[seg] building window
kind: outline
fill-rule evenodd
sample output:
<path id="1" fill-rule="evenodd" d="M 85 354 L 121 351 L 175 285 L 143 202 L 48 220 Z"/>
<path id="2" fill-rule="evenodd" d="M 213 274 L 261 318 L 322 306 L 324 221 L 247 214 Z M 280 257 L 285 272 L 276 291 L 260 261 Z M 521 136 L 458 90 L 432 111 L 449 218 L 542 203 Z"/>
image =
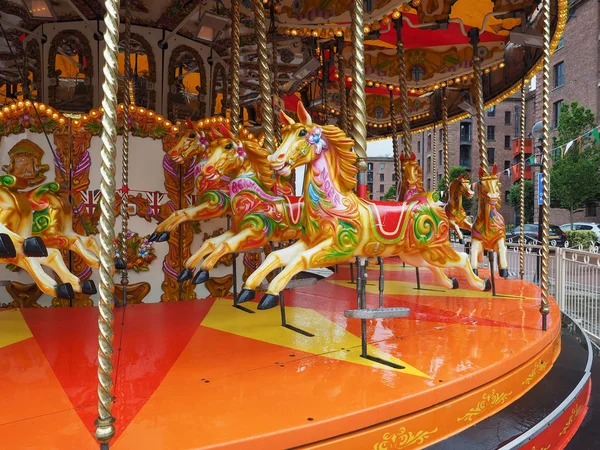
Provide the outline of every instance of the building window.
<path id="1" fill-rule="evenodd" d="M 461 145 L 460 148 L 459 162 L 460 166 L 470 169 L 471 165 L 470 155 L 471 147 L 470 145 Z"/>
<path id="2" fill-rule="evenodd" d="M 427 191 L 430 191 L 431 189 L 431 180 L 429 177 L 427 180 Z"/>
<path id="3" fill-rule="evenodd" d="M 367 180 L 368 182 L 372 182 L 373 180 L 373 174 L 372 172 L 368 172 L 367 175 Z"/>
<path id="4" fill-rule="evenodd" d="M 504 201 L 507 203 L 509 202 L 509 195 L 510 191 L 508 190 L 506 190 L 505 193 Z"/>
<path id="5" fill-rule="evenodd" d="M 430 173 L 431 171 L 431 156 L 428 156 L 427 159 L 427 173 Z"/>
<path id="6" fill-rule="evenodd" d="M 384 173 L 380 173 L 380 180 L 378 181 L 385 181 L 385 175 Z"/>
<path id="7" fill-rule="evenodd" d="M 380 196 L 379 199 L 381 201 L 383 201 L 384 200 L 384 196 Z"/>
<path id="8" fill-rule="evenodd" d="M 439 150 L 439 153 L 438 164 L 442 164 L 443 162 L 443 151 L 441 150 Z"/>
<path id="9" fill-rule="evenodd" d="M 496 108 L 495 106 L 491 106 L 491 107 L 487 109 L 487 116 L 490 117 L 495 117 Z"/>
<path id="10" fill-rule="evenodd" d="M 560 101 L 556 101 L 553 105 L 553 111 L 552 126 L 553 128 L 557 128 L 559 123 L 560 111 L 561 108 L 563 103 L 563 100 L 558 100 Z"/>
<path id="11" fill-rule="evenodd" d="M 505 135 L 504 142 L 504 148 L 509 149 L 511 146 L 511 136 L 509 135 Z"/>
<path id="12" fill-rule="evenodd" d="M 487 140 L 490 141 L 495 141 L 495 126 L 487 126 Z"/>
<path id="13" fill-rule="evenodd" d="M 430 133 L 427 137 L 427 150 L 429 151 L 431 150 L 432 138 Z"/>
<path id="14" fill-rule="evenodd" d="M 467 122 L 461 122 L 460 127 L 460 141 L 463 142 L 471 142 L 471 123 Z"/>
<path id="15" fill-rule="evenodd" d="M 490 166 L 494 164 L 495 160 L 495 148 L 488 148 L 488 162 Z"/>
<path id="16" fill-rule="evenodd" d="M 418 141 L 417 144 L 417 151 L 419 155 L 421 152 L 421 141 Z"/>
<path id="17" fill-rule="evenodd" d="M 585 216 L 588 217 L 595 217 L 597 214 L 596 204 L 587 204 L 585 208 Z"/>
<path id="18" fill-rule="evenodd" d="M 394 172 L 392 175 L 392 181 L 395 182 L 396 182 L 396 175 Z"/>
<path id="19" fill-rule="evenodd" d="M 384 185 L 382 184 L 380 184 L 379 188 L 379 192 L 382 193 L 386 192 L 384 190 Z"/>
<path id="20" fill-rule="evenodd" d="M 505 111 L 505 124 L 510 125 L 511 123 L 511 112 L 509 111 Z"/>
<path id="21" fill-rule="evenodd" d="M 557 46 L 557 50 L 558 50 L 564 47 L 564 34 L 563 34 L 560 39 Z"/>
<path id="22" fill-rule="evenodd" d="M 510 169 L 510 164 L 511 164 L 510 160 L 505 160 L 504 163 L 504 170 Z"/>
<path id="23" fill-rule="evenodd" d="M 554 66 L 554 88 L 557 88 L 564 85 L 564 62 L 561 62 L 555 65 Z"/>
<path id="24" fill-rule="evenodd" d="M 382 170 L 386 169 L 385 168 L 385 163 L 380 163 L 379 169 Z"/>
<path id="25" fill-rule="evenodd" d="M 372 171 L 373 169 L 373 163 L 368 163 L 368 171 Z"/>
<path id="26" fill-rule="evenodd" d="M 439 130 L 439 137 L 438 142 L 441 143 L 443 142 L 443 130 L 441 127 Z"/>

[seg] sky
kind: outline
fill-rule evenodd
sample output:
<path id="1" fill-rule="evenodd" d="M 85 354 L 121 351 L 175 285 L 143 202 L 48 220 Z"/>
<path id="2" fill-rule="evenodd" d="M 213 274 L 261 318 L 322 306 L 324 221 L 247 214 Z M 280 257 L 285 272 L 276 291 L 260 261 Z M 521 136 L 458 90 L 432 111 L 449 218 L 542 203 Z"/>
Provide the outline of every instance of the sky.
<path id="1" fill-rule="evenodd" d="M 392 142 L 391 138 L 386 140 L 380 140 L 367 143 L 367 157 L 386 156 L 392 156 L 393 152 L 392 147 Z M 296 169 L 296 195 L 302 195 L 303 187 L 304 166 L 303 166 Z"/>

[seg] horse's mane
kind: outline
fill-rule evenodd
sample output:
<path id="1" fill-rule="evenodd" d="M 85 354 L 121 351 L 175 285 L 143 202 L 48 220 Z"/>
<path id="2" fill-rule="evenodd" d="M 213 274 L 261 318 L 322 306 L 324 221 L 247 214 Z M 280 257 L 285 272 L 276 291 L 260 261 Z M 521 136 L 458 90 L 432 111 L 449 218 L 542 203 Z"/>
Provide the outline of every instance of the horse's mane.
<path id="1" fill-rule="evenodd" d="M 257 142 L 248 140 L 242 141 L 245 153 L 246 152 L 254 170 L 256 171 L 260 181 L 267 189 L 271 190 L 275 182 L 272 169 L 271 169 L 267 159 L 269 152 L 258 144 Z"/>
<path id="2" fill-rule="evenodd" d="M 336 174 L 339 182 L 341 190 L 348 191 L 354 189 L 357 183 L 356 175 L 358 171 L 356 167 L 357 155 L 353 150 L 354 142 L 351 138 L 348 138 L 344 132 L 336 126 L 332 125 L 321 125 L 322 132 L 327 141 L 329 152 L 335 151 L 336 157 L 331 162 L 337 166 L 332 168 L 332 173 Z"/>

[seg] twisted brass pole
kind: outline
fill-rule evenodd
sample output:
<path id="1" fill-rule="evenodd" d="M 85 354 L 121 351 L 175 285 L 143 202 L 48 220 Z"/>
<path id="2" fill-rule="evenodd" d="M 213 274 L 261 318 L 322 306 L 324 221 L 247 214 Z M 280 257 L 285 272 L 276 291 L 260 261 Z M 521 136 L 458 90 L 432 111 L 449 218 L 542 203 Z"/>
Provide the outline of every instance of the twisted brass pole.
<path id="1" fill-rule="evenodd" d="M 545 331 L 547 327 L 547 316 L 549 312 L 549 305 L 548 301 L 549 291 L 549 185 L 550 135 L 550 49 L 551 35 L 550 12 L 550 0 L 543 0 L 542 5 L 543 37 L 543 63 L 542 68 L 543 74 L 542 103 L 542 132 L 541 169 L 543 182 L 541 215 L 540 219 L 542 248 L 541 253 L 541 301 L 540 312 L 542 315 L 542 329 Z"/>
<path id="2" fill-rule="evenodd" d="M 447 97 L 445 88 L 442 99 L 442 116 L 443 138 L 443 159 L 444 181 L 445 185 L 444 186 L 445 199 L 449 201 L 449 187 L 450 183 L 449 176 L 450 178 L 449 163 L 449 148 L 448 125 L 448 112 Z"/>
<path id="3" fill-rule="evenodd" d="M 480 167 L 486 175 L 489 173 L 488 164 L 489 166 L 486 143 L 486 127 L 484 113 L 483 82 L 483 72 L 481 63 L 481 59 L 478 54 L 479 32 L 478 28 L 472 28 L 469 32 L 473 49 L 473 55 L 472 60 L 474 75 L 475 106 L 477 121 L 477 131 L 479 151 L 480 161 Z"/>
<path id="4" fill-rule="evenodd" d="M 433 139 L 432 162 L 433 166 L 432 171 L 432 191 L 436 191 L 437 181 L 437 148 L 436 123 L 434 122 L 432 133 L 433 133 Z"/>
<path id="5" fill-rule="evenodd" d="M 102 103 L 104 110 L 102 118 L 101 172 L 100 198 L 101 214 L 99 222 L 101 247 L 100 256 L 99 318 L 98 385 L 98 417 L 95 422 L 95 437 L 106 449 L 115 432 L 114 419 L 112 415 L 112 399 L 113 384 L 112 380 L 113 332 L 114 253 L 115 223 L 114 207 L 115 201 L 115 169 L 117 130 L 118 53 L 119 31 L 119 0 L 105 0 L 104 5 L 106 10 L 104 21 L 106 29 L 104 35 L 106 46 L 103 54 L 105 61 L 103 71 L 105 79 L 103 86 L 104 97 Z"/>
<path id="6" fill-rule="evenodd" d="M 253 0 L 253 7 L 255 14 L 255 19 L 257 38 L 259 77 L 259 83 L 261 102 L 261 120 L 265 138 L 264 145 L 266 150 L 272 154 L 275 150 L 275 144 L 273 122 L 272 118 L 273 114 L 271 91 L 270 74 L 267 41 L 267 31 L 264 8 L 262 0 Z"/>
<path id="7" fill-rule="evenodd" d="M 394 164 L 394 170 L 396 181 L 397 192 L 399 192 L 399 183 L 401 175 L 400 159 L 399 150 L 397 131 L 397 127 L 393 94 L 393 90 L 390 90 L 390 115 L 391 129 L 392 141 Z"/>
<path id="8" fill-rule="evenodd" d="M 338 66 L 338 91 L 340 98 L 340 128 L 348 135 L 350 135 L 347 105 L 346 96 L 345 67 L 345 60 L 343 56 L 344 42 L 343 36 L 337 36 L 336 39 Z"/>
<path id="9" fill-rule="evenodd" d="M 123 268 L 121 274 L 121 282 L 123 295 L 122 302 L 124 307 L 127 302 L 128 270 L 127 245 L 128 223 L 129 218 L 128 205 L 129 151 L 129 146 L 130 112 L 129 107 L 132 102 L 133 90 L 130 55 L 131 35 L 131 6 L 132 0 L 125 0 L 125 7 L 124 72 L 125 85 L 124 98 L 122 162 L 122 188 L 121 207 L 122 233 L 120 253 L 120 258 L 123 263 Z"/>
<path id="10" fill-rule="evenodd" d="M 277 44 L 276 39 L 277 35 L 275 27 L 273 27 L 272 38 L 272 66 L 273 78 L 272 93 L 275 98 L 279 98 L 279 89 L 278 60 Z M 279 116 L 275 108 L 273 106 L 272 114 L 274 127 L 274 131 L 275 143 L 277 148 L 282 141 L 281 128 L 279 121 Z M 271 19 L 274 20 L 274 9 L 272 3 L 271 8 Z"/>
<path id="11" fill-rule="evenodd" d="M 525 202 L 525 147 L 526 125 L 526 118 L 525 114 L 526 106 L 526 84 L 524 79 L 521 89 L 521 98 L 520 107 L 521 111 L 520 120 L 520 199 L 520 229 L 519 252 L 520 269 L 519 270 L 520 278 L 524 279 L 525 267 L 525 208 L 524 204 Z"/>
<path id="12" fill-rule="evenodd" d="M 232 43 L 231 66 L 231 112 L 230 123 L 232 132 L 236 137 L 239 131 L 240 111 L 240 63 L 239 59 L 240 51 L 240 4 L 241 0 L 232 0 L 231 8 L 232 16 Z"/>
<path id="13" fill-rule="evenodd" d="M 394 19 L 397 37 L 396 48 L 396 54 L 398 65 L 398 71 L 400 94 L 400 113 L 402 125 L 403 145 L 403 152 L 406 157 L 410 157 L 412 150 L 412 143 L 410 131 L 409 104 L 407 81 L 406 74 L 405 51 L 402 36 L 402 29 L 403 19 L 401 15 L 398 19 Z"/>
<path id="14" fill-rule="evenodd" d="M 362 198 L 366 197 L 366 165 L 367 152 L 366 105 L 365 80 L 364 34 L 364 22 L 363 18 L 364 4 L 364 0 L 353 0 L 351 6 L 351 28 L 352 32 L 353 76 L 351 96 L 353 107 L 352 113 L 353 117 L 352 122 L 353 136 L 355 143 L 354 149 L 358 157 L 357 163 L 358 173 L 358 184 L 357 188 L 358 194 Z"/>

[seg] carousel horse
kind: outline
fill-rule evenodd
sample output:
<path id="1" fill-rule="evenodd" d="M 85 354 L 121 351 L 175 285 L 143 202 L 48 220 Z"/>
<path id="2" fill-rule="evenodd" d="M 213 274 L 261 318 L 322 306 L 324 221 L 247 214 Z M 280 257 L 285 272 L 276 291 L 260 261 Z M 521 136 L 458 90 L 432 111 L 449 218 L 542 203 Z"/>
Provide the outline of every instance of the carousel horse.
<path id="1" fill-rule="evenodd" d="M 505 225 L 503 217 L 498 210 L 501 205 L 501 185 L 497 176 L 498 170 L 497 164 L 494 164 L 491 174 L 487 174 L 480 167 L 479 172 L 480 179 L 478 183 L 478 210 L 476 219 L 472 227 L 471 260 L 471 264 L 476 274 L 478 262 L 482 260 L 484 250 L 493 251 L 498 252 L 499 275 L 504 278 L 508 277 L 507 251 L 505 241 Z"/>
<path id="2" fill-rule="evenodd" d="M 224 216 L 230 214 L 229 179 L 225 177 L 217 178 L 213 177 L 209 179 L 202 176 L 201 168 L 204 164 L 206 159 L 211 153 L 213 148 L 204 132 L 194 123 L 188 120 L 189 133 L 185 133 L 178 143 L 168 152 L 168 156 L 176 163 L 183 164 L 186 160 L 194 158 L 197 165 L 195 182 L 199 200 L 198 204 L 184 209 L 174 211 L 169 217 L 159 224 L 155 232 L 150 236 L 150 240 L 161 242 L 168 240 L 170 232 L 174 231 L 180 224 L 188 221 L 205 220 Z M 275 189 L 279 194 L 290 195 L 293 191 L 289 182 L 280 177 L 276 177 Z M 222 129 L 228 130 L 224 125 Z M 216 138 L 221 134 L 217 133 Z"/>
<path id="3" fill-rule="evenodd" d="M 297 111 L 301 123 L 296 123 L 285 114 L 281 113 L 283 141 L 276 152 L 269 157 L 272 169 L 285 177 L 297 166 L 307 165 L 304 180 L 304 206 L 301 218 L 302 234 L 299 240 L 289 247 L 271 253 L 254 273 L 247 279 L 239 301 L 248 300 L 270 271 L 286 266 L 272 281 L 257 308 L 267 309 L 278 305 L 278 295 L 296 273 L 307 269 L 325 267 L 348 261 L 354 257 L 376 257 L 399 256 L 410 265 L 429 268 L 438 283 L 449 289 L 458 288 L 458 281 L 446 276 L 441 268 L 459 268 L 464 273 L 470 286 L 481 291 L 491 289 L 489 281 L 478 278 L 473 272 L 466 254 L 456 252 L 449 243 L 449 223 L 442 208 L 438 206 L 432 193 L 417 194 L 408 202 L 375 202 L 362 200 L 353 191 L 356 185 L 356 155 L 352 150 L 354 142 L 334 125 L 316 126 L 300 102 Z"/>
<path id="4" fill-rule="evenodd" d="M 451 226 L 454 228 L 459 238 L 459 242 L 463 244 L 463 235 L 460 228 L 470 230 L 471 230 L 473 225 L 469 220 L 465 211 L 462 205 L 462 200 L 463 196 L 469 199 L 473 198 L 474 192 L 471 188 L 471 184 L 469 178 L 469 172 L 463 176 L 462 174 L 451 182 L 449 188 L 448 202 L 445 207 L 445 211 Z"/>
<path id="5" fill-rule="evenodd" d="M 212 142 L 210 155 L 202 167 L 202 177 L 209 179 L 219 179 L 225 176 L 230 178 L 229 190 L 231 201 L 232 228 L 219 236 L 205 241 L 199 250 L 185 262 L 185 268 L 181 275 L 180 280 L 190 279 L 193 274 L 192 269 L 201 262 L 200 270 L 194 279 L 195 284 L 204 283 L 209 277 L 208 273 L 224 255 L 262 248 L 270 242 L 282 242 L 299 239 L 301 232 L 299 220 L 302 209 L 302 197 L 280 196 L 267 159 L 269 153 L 256 142 L 236 139 L 227 128 L 221 126 L 220 133 L 221 137 Z M 216 129 L 213 133 L 217 135 Z"/>
<path id="6" fill-rule="evenodd" d="M 398 197 L 399 201 L 406 201 L 415 195 L 424 193 L 425 191 L 423 186 L 422 169 L 419 164 L 414 153 L 411 153 L 410 158 L 406 158 L 402 153 L 400 157 L 402 181 L 401 180 L 400 192 Z"/>
<path id="7" fill-rule="evenodd" d="M 41 291 L 49 295 L 61 298 L 74 298 L 74 292 L 95 293 L 95 287 L 92 281 L 82 282 L 68 270 L 59 251 L 55 249 L 47 249 L 41 237 L 37 236 L 32 236 L 33 214 L 31 206 L 26 197 L 12 189 L 23 188 L 26 183 L 11 176 L 7 175 L 0 179 L 0 233 L 7 235 L 12 243 L 12 247 L 8 253 L 4 252 L 0 256 L 0 263 L 18 266 L 30 274 Z M 55 271 L 61 280 L 66 282 L 60 285 L 43 271 L 42 265 L 46 266 Z M 6 241 L 1 247 L 6 247 Z"/>

